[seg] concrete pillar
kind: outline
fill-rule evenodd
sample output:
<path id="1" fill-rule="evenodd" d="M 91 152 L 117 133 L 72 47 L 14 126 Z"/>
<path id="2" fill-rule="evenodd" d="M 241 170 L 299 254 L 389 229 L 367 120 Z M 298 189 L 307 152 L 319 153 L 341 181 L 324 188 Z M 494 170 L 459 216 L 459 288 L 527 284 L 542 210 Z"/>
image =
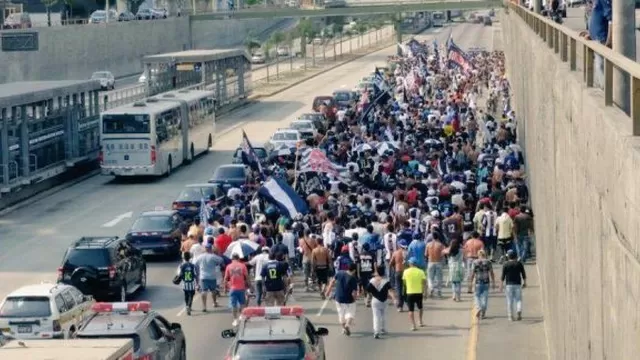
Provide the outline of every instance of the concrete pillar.
<path id="1" fill-rule="evenodd" d="M 221 82 L 222 90 L 221 88 L 222 94 L 221 98 L 224 104 L 225 103 L 226 103 L 228 99 L 227 98 L 227 71 L 226 73 L 227 67 L 227 61 L 225 58 L 223 61 L 222 59 L 222 64 L 221 68 L 219 72 L 221 76 Z"/>
<path id="2" fill-rule="evenodd" d="M 534 7 L 534 11 L 535 13 L 540 14 L 542 10 L 542 0 L 532 0 L 533 2 Z"/>
<path id="3" fill-rule="evenodd" d="M 239 95 L 243 96 L 243 98 L 246 94 L 245 95 L 244 72 L 245 68 L 244 57 L 240 57 L 236 62 L 236 74 L 237 78 L 238 90 Z"/>
<path id="4" fill-rule="evenodd" d="M 613 51 L 617 52 L 627 57 L 632 60 L 636 61 L 636 40 L 635 17 L 635 1 L 612 0 L 612 47 Z M 613 74 L 613 101 L 626 113 L 630 113 L 630 77 L 624 72 L 614 67 Z"/>
<path id="5" fill-rule="evenodd" d="M 27 112 L 26 114 L 27 108 L 26 104 L 20 107 L 20 147 L 21 161 L 23 163 L 18 165 L 22 167 L 22 176 L 27 177 L 30 175 L 30 171 L 29 142 L 29 134 Z"/>
<path id="6" fill-rule="evenodd" d="M 216 95 L 218 102 L 218 104 L 223 104 L 224 100 L 222 92 L 222 82 L 224 78 L 221 74 L 221 67 L 220 61 L 216 61 L 215 73 L 216 83 Z"/>
<path id="7" fill-rule="evenodd" d="M 8 173 L 9 149 L 8 129 L 9 119 L 7 116 L 7 108 L 2 108 L 0 112 L 0 123 L 1 127 L 0 132 L 0 165 L 2 168 L 3 175 L 2 184 L 6 186 L 9 181 Z"/>

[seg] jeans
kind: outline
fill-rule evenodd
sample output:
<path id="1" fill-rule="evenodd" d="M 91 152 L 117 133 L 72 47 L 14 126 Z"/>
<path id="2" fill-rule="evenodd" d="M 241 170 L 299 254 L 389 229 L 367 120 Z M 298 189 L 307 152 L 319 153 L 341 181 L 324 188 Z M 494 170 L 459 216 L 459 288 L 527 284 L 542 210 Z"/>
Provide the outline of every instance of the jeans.
<path id="1" fill-rule="evenodd" d="M 604 61 L 603 57 L 595 53 L 594 54 L 594 62 L 593 66 L 594 76 L 593 78 L 594 82 L 594 87 L 602 89 L 604 88 L 605 75 L 604 74 Z"/>
<path id="2" fill-rule="evenodd" d="M 518 257 L 522 262 L 526 261 L 526 260 L 528 256 L 528 252 L 530 241 L 530 236 L 526 235 L 522 236 L 518 236 L 517 235 L 515 244 L 516 248 L 516 252 Z"/>
<path id="3" fill-rule="evenodd" d="M 489 283 L 476 283 L 475 288 L 475 293 L 474 295 L 476 308 L 484 312 L 486 311 L 488 303 L 489 287 Z"/>
<path id="4" fill-rule="evenodd" d="M 430 292 L 432 293 L 436 290 L 441 295 L 441 290 L 443 279 L 443 268 L 441 262 L 434 263 L 430 262 L 428 265 L 428 283 Z"/>
<path id="5" fill-rule="evenodd" d="M 394 276 L 395 280 L 395 289 L 398 299 L 398 301 L 397 308 L 402 309 L 406 299 L 406 296 L 404 292 L 404 289 L 402 277 L 403 273 L 401 272 L 395 272 Z"/>
<path id="6" fill-rule="evenodd" d="M 452 282 L 452 290 L 454 297 L 454 298 L 459 300 L 461 297 L 461 286 L 462 286 L 461 282 L 459 282 L 455 281 L 457 282 Z"/>
<path id="7" fill-rule="evenodd" d="M 183 290 L 184 294 L 184 298 L 185 304 L 188 309 L 191 309 L 193 301 L 194 296 L 195 294 L 195 290 Z"/>
<path id="8" fill-rule="evenodd" d="M 509 318 L 513 317 L 514 311 L 515 307 L 515 312 L 520 313 L 522 310 L 522 290 L 521 285 L 506 285 L 506 288 L 507 312 Z"/>
<path id="9" fill-rule="evenodd" d="M 386 322 L 386 316 L 387 302 L 381 302 L 374 298 L 372 301 L 371 306 L 373 318 L 373 330 L 374 334 L 379 334 L 386 330 L 387 325 Z"/>
<path id="10" fill-rule="evenodd" d="M 258 306 L 261 306 L 263 297 L 264 295 L 263 281 L 262 280 L 258 280 L 255 282 L 256 294 L 256 301 Z"/>

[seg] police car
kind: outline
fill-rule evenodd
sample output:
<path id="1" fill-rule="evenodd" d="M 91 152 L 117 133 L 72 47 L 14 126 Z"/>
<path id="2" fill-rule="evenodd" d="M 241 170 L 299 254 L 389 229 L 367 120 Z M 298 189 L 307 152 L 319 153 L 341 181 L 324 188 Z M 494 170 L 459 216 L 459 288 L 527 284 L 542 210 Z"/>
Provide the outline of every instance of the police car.
<path id="1" fill-rule="evenodd" d="M 83 295 L 79 290 L 72 286 L 63 284 L 42 283 L 42 284 L 24 286 L 10 293 L 0 304 L 0 332 L 5 335 L 17 339 L 38 339 L 69 338 L 89 315 L 91 306 L 94 302 L 92 297 Z"/>
<path id="2" fill-rule="evenodd" d="M 151 310 L 151 303 L 146 301 L 140 302 L 100 303 L 94 303 L 91 309 L 94 313 L 91 317 L 87 319 L 76 333 L 75 338 L 86 339 L 131 338 L 134 343 L 134 358 L 141 360 L 164 359 L 186 360 L 186 341 L 185 336 L 179 323 L 171 323 L 157 313 Z"/>
<path id="3" fill-rule="evenodd" d="M 224 359 L 268 359 L 291 360 L 325 360 L 326 356 L 323 337 L 329 334 L 328 329 L 321 327 L 316 328 L 308 318 L 304 316 L 304 308 L 297 306 L 290 307 L 249 307 L 244 309 L 237 328 L 225 330 L 221 334 L 223 338 L 234 339 Z"/>

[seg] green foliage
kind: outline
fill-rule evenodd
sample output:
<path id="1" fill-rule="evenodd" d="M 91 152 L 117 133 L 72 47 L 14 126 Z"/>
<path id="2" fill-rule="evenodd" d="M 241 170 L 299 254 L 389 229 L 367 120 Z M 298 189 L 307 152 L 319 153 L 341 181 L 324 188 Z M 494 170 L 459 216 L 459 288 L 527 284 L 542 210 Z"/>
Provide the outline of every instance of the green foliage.
<path id="1" fill-rule="evenodd" d="M 262 3 L 262 1 L 258 0 L 245 0 L 245 4 L 249 6 L 257 5 L 258 4 Z"/>
<path id="2" fill-rule="evenodd" d="M 300 36 L 304 36 L 310 38 L 314 36 L 315 32 L 312 21 L 308 19 L 301 19 L 296 28 L 296 33 Z"/>
<path id="3" fill-rule="evenodd" d="M 274 33 L 273 33 L 270 38 L 270 40 L 274 45 L 280 44 L 285 41 L 286 38 L 284 33 L 283 33 L 279 31 Z"/>
<path id="4" fill-rule="evenodd" d="M 354 29 L 356 33 L 360 34 L 364 34 L 368 29 L 368 28 L 367 24 L 361 23 L 357 23 Z"/>

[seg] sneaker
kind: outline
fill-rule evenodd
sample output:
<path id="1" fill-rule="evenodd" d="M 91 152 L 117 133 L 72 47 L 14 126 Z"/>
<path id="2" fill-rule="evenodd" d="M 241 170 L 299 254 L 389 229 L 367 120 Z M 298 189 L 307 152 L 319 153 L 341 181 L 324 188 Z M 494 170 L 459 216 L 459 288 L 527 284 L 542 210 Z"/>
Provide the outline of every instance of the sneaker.
<path id="1" fill-rule="evenodd" d="M 322 293 L 321 291 L 320 296 L 323 301 L 324 299 L 325 301 L 326 297 L 323 291 Z"/>
<path id="2" fill-rule="evenodd" d="M 476 315 L 475 313 L 476 318 L 480 319 L 482 316 L 482 311 L 478 309 L 477 311 L 476 309 Z"/>
<path id="3" fill-rule="evenodd" d="M 187 307 L 186 312 L 187 316 L 190 316 L 191 314 L 191 308 L 189 307 Z"/>
<path id="4" fill-rule="evenodd" d="M 481 318 L 484 319 L 486 318 L 486 312 L 487 311 L 483 310 L 481 312 Z"/>
<path id="5" fill-rule="evenodd" d="M 518 312 L 517 313 L 517 321 L 521 321 L 522 320 L 522 316 L 520 311 Z"/>
<path id="6" fill-rule="evenodd" d="M 207 313 L 207 308 L 203 308 L 202 312 L 205 313 Z"/>
<path id="7" fill-rule="evenodd" d="M 417 328 L 414 326 L 412 326 L 411 329 L 411 331 L 417 331 Z"/>
<path id="8" fill-rule="evenodd" d="M 381 337 L 379 333 L 375 333 L 374 335 L 374 339 L 380 339 Z"/>
<path id="9" fill-rule="evenodd" d="M 402 311 L 403 313 L 403 309 L 404 308 L 401 307 L 397 308 L 397 312 L 401 313 Z"/>
<path id="10" fill-rule="evenodd" d="M 420 323 L 419 326 L 419 327 L 423 328 L 421 327 L 425 327 L 424 323 Z"/>
<path id="11" fill-rule="evenodd" d="M 346 336 L 350 336 L 351 334 L 350 328 L 349 327 L 345 327 L 344 329 L 344 333 Z"/>
<path id="12" fill-rule="evenodd" d="M 385 335 L 383 334 L 387 334 L 387 331 L 383 329 L 383 330 L 380 331 L 380 334 Z"/>
<path id="13" fill-rule="evenodd" d="M 238 325 L 238 321 L 236 318 L 234 321 L 233 319 L 232 326 L 233 327 L 237 327 Z"/>

